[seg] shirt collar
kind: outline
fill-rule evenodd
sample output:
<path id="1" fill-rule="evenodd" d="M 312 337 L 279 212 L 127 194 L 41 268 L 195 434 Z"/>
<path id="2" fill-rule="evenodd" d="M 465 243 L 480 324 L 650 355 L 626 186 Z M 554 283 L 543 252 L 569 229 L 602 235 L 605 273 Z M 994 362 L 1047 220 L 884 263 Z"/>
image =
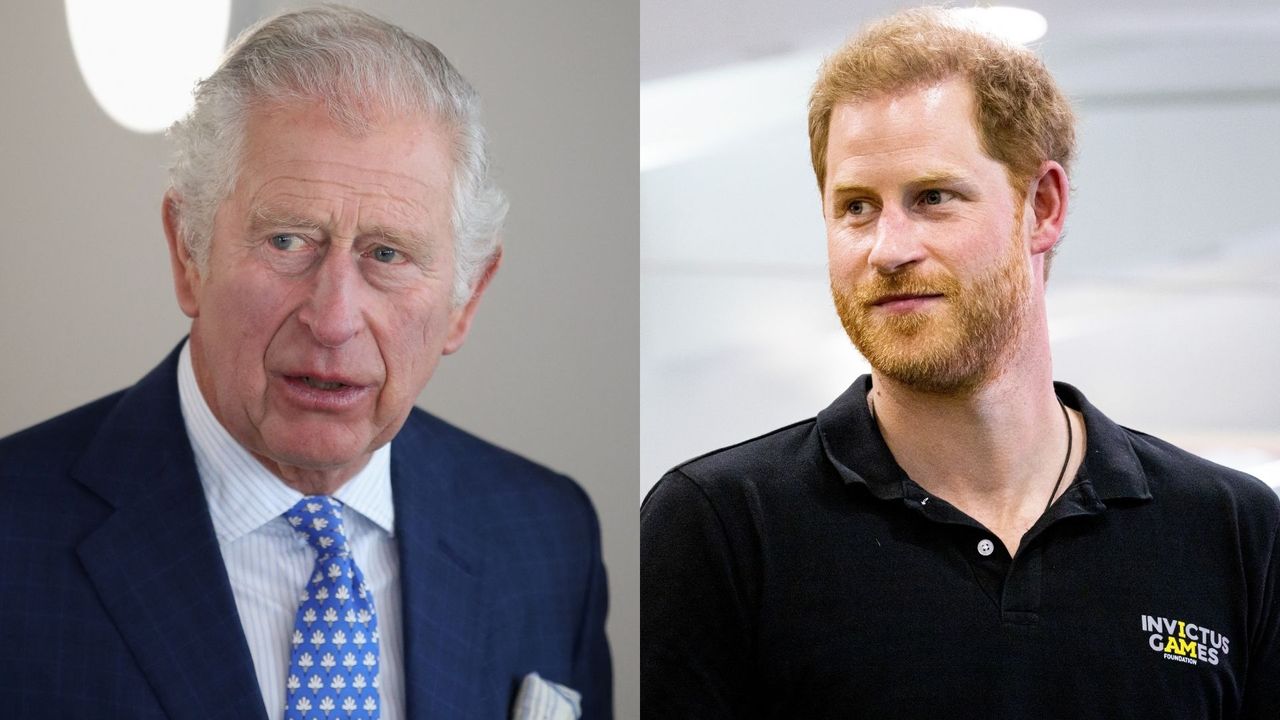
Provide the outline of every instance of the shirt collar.
<path id="1" fill-rule="evenodd" d="M 221 543 L 233 541 L 278 518 L 304 496 L 289 487 L 257 461 L 216 419 L 197 385 L 188 341 L 181 350 L 178 365 L 178 387 L 182 414 L 210 511 L 216 535 Z M 390 442 L 375 451 L 366 466 L 340 488 L 333 496 L 375 524 L 390 535 L 394 535 L 394 512 L 390 480 Z"/>
<path id="2" fill-rule="evenodd" d="M 924 492 L 906 474 L 894 459 L 869 411 L 866 400 L 873 378 L 868 374 L 860 377 L 840 396 L 817 416 L 817 426 L 826 456 L 838 471 L 845 483 L 864 485 L 876 498 L 897 499 L 916 497 Z M 1054 382 L 1055 391 L 1064 404 L 1082 413 L 1086 423 L 1087 451 L 1076 479 L 1084 492 L 1095 494 L 1099 500 L 1120 499 L 1151 499 L 1149 483 L 1126 430 L 1113 422 L 1090 403 L 1079 390 L 1068 384 Z"/>

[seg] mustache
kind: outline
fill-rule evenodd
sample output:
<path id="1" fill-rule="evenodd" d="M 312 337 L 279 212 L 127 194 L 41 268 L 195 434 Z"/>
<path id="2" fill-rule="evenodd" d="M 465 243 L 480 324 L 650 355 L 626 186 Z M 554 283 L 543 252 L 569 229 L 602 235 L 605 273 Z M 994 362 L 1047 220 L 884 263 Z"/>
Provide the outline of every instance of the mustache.
<path id="1" fill-rule="evenodd" d="M 852 299 L 860 305 L 869 306 L 891 296 L 955 295 L 960 289 L 960 284 L 955 278 L 944 275 L 925 276 L 918 273 L 897 275 L 878 275 L 851 288 Z"/>

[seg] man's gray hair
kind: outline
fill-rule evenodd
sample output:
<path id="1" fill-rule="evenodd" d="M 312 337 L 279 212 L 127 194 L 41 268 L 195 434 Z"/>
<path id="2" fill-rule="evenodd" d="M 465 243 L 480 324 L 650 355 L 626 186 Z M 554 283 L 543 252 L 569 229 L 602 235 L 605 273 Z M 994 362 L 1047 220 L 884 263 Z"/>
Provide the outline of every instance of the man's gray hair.
<path id="1" fill-rule="evenodd" d="M 379 111 L 434 119 L 452 132 L 453 168 L 452 216 L 455 256 L 454 305 L 467 301 L 480 272 L 498 249 L 500 229 L 507 210 L 506 198 L 490 177 L 485 132 L 480 123 L 479 95 L 434 45 L 364 12 L 340 6 L 326 5 L 275 15 L 245 30 L 232 44 L 217 71 L 197 85 L 193 111 L 169 129 L 177 149 L 170 171 L 172 185 L 180 197 L 179 234 L 202 273 L 207 267 L 214 217 L 219 206 L 232 190 L 238 173 L 247 118 L 255 108 L 291 102 L 322 101 L 336 123 L 354 133 L 365 132 Z"/>

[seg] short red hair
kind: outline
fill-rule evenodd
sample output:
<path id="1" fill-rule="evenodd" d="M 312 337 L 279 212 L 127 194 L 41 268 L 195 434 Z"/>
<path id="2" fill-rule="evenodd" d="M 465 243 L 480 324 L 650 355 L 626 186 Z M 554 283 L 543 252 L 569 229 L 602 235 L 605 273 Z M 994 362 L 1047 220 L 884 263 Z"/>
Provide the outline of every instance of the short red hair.
<path id="1" fill-rule="evenodd" d="M 825 191 L 826 158 L 831 116 L 835 106 L 936 84 L 958 76 L 966 80 L 974 93 L 975 123 L 984 152 L 1005 166 L 1015 193 L 1023 199 L 1029 182 L 1045 159 L 1058 162 L 1068 173 L 1075 153 L 1075 118 L 1069 103 L 1039 58 L 1031 51 L 962 25 L 949 10 L 931 7 L 903 11 L 870 25 L 823 62 L 809 102 L 809 128 L 812 162 L 820 190 Z"/>

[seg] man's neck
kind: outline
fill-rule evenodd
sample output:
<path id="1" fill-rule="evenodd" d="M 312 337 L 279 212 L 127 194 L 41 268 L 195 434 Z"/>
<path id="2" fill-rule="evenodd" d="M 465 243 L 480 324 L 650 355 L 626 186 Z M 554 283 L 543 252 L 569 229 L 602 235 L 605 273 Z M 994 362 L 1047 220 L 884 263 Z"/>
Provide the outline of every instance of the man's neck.
<path id="1" fill-rule="evenodd" d="M 896 461 L 917 484 L 965 512 L 997 535 L 1014 555 L 1024 534 L 1043 513 L 1060 473 L 1064 476 L 1055 497 L 1068 487 L 1083 457 L 1084 426 L 1081 414 L 1069 410 L 1073 439 L 1067 470 L 1061 472 L 1068 445 L 1067 423 L 1053 389 L 1047 342 L 1042 355 L 1009 359 L 1002 372 L 970 392 L 942 395 L 919 391 L 873 372 L 873 387 L 869 397 L 883 436 Z"/>
<path id="2" fill-rule="evenodd" d="M 254 458 L 277 477 L 286 485 L 306 495 L 334 495 L 366 466 L 373 454 L 367 453 L 350 463 L 340 466 L 321 468 L 311 468 L 281 464 L 261 455 L 250 451 Z"/>

